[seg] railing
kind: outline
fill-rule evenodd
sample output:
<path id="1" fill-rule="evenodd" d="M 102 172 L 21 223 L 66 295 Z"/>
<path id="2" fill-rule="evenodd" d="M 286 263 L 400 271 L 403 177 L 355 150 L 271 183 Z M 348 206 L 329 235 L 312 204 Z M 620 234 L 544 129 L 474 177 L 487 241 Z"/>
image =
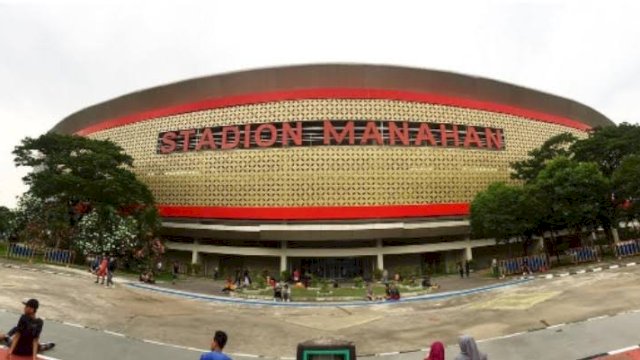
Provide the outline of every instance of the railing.
<path id="1" fill-rule="evenodd" d="M 7 252 L 7 257 L 10 258 L 26 259 L 30 260 L 30 261 L 34 259 L 37 253 L 36 248 L 33 246 L 14 243 L 10 243 L 8 247 Z"/>
<path id="2" fill-rule="evenodd" d="M 597 247 L 593 247 L 585 246 L 586 247 L 573 248 L 566 251 L 567 255 L 571 256 L 571 260 L 574 264 L 588 262 L 596 262 L 600 260 L 598 254 Z"/>
<path id="3" fill-rule="evenodd" d="M 620 242 L 614 245 L 614 250 L 617 257 L 623 257 L 634 256 L 640 253 L 640 240 L 637 239 L 633 240 L 629 240 Z"/>
<path id="4" fill-rule="evenodd" d="M 524 273 L 527 268 L 531 272 L 543 272 L 549 270 L 549 260 L 546 254 L 540 254 L 530 256 L 513 258 L 501 260 L 499 262 L 499 266 L 501 273 L 505 275 L 520 274 Z"/>
<path id="5" fill-rule="evenodd" d="M 68 265 L 74 262 L 75 258 L 75 252 L 68 250 L 55 249 L 51 248 L 47 248 L 44 252 L 43 259 L 44 262 L 57 264 Z"/>

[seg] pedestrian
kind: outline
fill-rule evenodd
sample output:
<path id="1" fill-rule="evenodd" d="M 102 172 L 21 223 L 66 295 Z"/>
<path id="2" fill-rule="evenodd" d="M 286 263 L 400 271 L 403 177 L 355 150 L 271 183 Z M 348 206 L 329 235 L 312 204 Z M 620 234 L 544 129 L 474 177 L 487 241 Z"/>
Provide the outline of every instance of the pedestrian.
<path id="1" fill-rule="evenodd" d="M 173 262 L 172 277 L 172 284 L 175 284 L 177 279 L 178 279 L 179 267 L 179 263 L 176 261 Z"/>
<path id="2" fill-rule="evenodd" d="M 431 346 L 429 353 L 427 357 L 425 357 L 425 360 L 445 360 L 445 348 L 442 342 L 438 341 L 434 341 Z"/>
<path id="3" fill-rule="evenodd" d="M 278 282 L 274 288 L 274 302 L 277 302 L 282 300 L 282 287 L 280 283 Z"/>
<path id="4" fill-rule="evenodd" d="M 470 263 L 469 261 L 465 261 L 465 273 L 467 278 L 469 278 L 470 268 Z"/>
<path id="5" fill-rule="evenodd" d="M 300 271 L 298 269 L 294 269 L 293 274 L 293 282 L 297 284 L 299 281 L 300 283 Z"/>
<path id="6" fill-rule="evenodd" d="M 496 258 L 493 258 L 492 261 L 491 265 L 492 273 L 495 278 L 499 278 L 499 274 L 498 263 Z"/>
<path id="7" fill-rule="evenodd" d="M 0 338 L 6 345 L 9 349 L 7 359 L 10 359 L 10 355 L 25 356 L 32 356 L 35 360 L 38 352 L 46 351 L 51 349 L 56 345 L 53 343 L 38 343 L 44 324 L 42 319 L 35 317 L 40 304 L 37 299 L 30 299 L 23 302 L 24 308 L 24 312 L 19 319 L 17 326 L 12 329 L 6 334 L 0 334 Z"/>
<path id="8" fill-rule="evenodd" d="M 228 338 L 226 333 L 222 331 L 216 331 L 213 338 L 211 345 L 211 352 L 205 353 L 201 355 L 200 360 L 231 360 L 231 358 L 226 354 L 222 352 L 222 351 L 225 346 L 227 342 Z"/>
<path id="9" fill-rule="evenodd" d="M 97 271 L 97 278 L 95 283 L 100 283 L 100 278 L 102 278 L 102 280 L 101 284 L 104 285 L 107 274 L 108 262 L 109 262 L 107 257 L 104 253 L 101 257 L 100 263 L 99 267 Z"/>
<path id="10" fill-rule="evenodd" d="M 460 278 L 464 278 L 464 269 L 462 263 L 463 262 L 457 262 L 457 266 L 460 277 Z"/>
<path id="11" fill-rule="evenodd" d="M 115 286 L 114 285 L 113 280 L 113 275 L 117 268 L 117 264 L 116 259 L 115 257 L 111 256 L 108 263 L 107 270 L 107 280 L 106 287 L 112 286 L 111 287 Z"/>
<path id="12" fill-rule="evenodd" d="M 384 269 L 382 273 L 382 280 L 384 284 L 388 283 L 388 278 L 389 274 L 387 269 Z"/>
<path id="13" fill-rule="evenodd" d="M 244 271 L 243 280 L 243 284 L 245 288 L 249 288 L 250 287 L 252 282 L 251 279 L 248 269 Z"/>
<path id="14" fill-rule="evenodd" d="M 291 300 L 291 288 L 290 288 L 288 283 L 285 283 L 282 293 L 284 302 L 290 302 Z"/>
<path id="15" fill-rule="evenodd" d="M 480 352 L 475 341 L 471 336 L 464 335 L 459 338 L 460 354 L 456 356 L 455 360 L 487 360 L 488 358 L 486 354 Z"/>
<path id="16" fill-rule="evenodd" d="M 374 299 L 373 289 L 372 284 L 371 282 L 367 282 L 366 289 L 366 299 L 369 301 L 373 301 Z"/>
<path id="17" fill-rule="evenodd" d="M 218 267 L 216 267 L 214 268 L 213 277 L 214 281 L 217 280 L 219 274 L 218 274 L 219 272 Z"/>

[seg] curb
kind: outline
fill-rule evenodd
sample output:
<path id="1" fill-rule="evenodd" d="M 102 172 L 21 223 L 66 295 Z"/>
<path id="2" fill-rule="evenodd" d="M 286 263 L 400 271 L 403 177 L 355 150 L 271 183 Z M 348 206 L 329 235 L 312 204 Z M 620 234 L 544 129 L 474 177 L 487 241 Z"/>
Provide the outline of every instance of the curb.
<path id="1" fill-rule="evenodd" d="M 408 298 L 403 298 L 397 301 L 372 302 L 363 300 L 347 302 L 319 302 L 315 303 L 279 302 L 226 297 L 176 290 L 152 285 L 135 283 L 131 282 L 127 284 L 128 287 L 189 299 L 238 305 L 259 306 L 288 307 L 302 308 L 325 307 L 362 307 L 388 305 L 386 306 L 426 301 L 441 300 L 459 296 L 463 296 L 486 292 L 497 289 L 519 285 L 534 280 L 533 276 L 500 283 L 469 289 L 422 295 Z"/>
<path id="2" fill-rule="evenodd" d="M 624 348 L 615 350 L 614 350 L 604 353 L 602 353 L 578 359 L 579 360 L 589 360 L 596 359 L 601 357 L 615 355 L 619 354 L 638 349 L 640 349 L 640 345 L 635 345 Z"/>
<path id="3" fill-rule="evenodd" d="M 559 278 L 576 275 L 579 275 L 587 273 L 591 273 L 600 272 L 604 270 L 611 270 L 621 268 L 636 266 L 636 262 L 630 262 L 623 264 L 615 264 L 600 266 L 593 268 L 582 269 L 576 270 L 572 270 L 568 272 L 561 273 L 551 274 L 538 275 L 537 277 L 541 279 L 548 279 Z"/>

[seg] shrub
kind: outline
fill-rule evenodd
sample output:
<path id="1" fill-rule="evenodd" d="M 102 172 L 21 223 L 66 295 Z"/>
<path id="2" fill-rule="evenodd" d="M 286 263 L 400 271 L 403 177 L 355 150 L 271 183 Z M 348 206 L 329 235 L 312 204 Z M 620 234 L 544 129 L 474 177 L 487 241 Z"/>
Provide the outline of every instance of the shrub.
<path id="1" fill-rule="evenodd" d="M 364 284 L 364 279 L 362 277 L 358 276 L 359 277 L 354 278 L 354 286 L 357 288 L 362 288 Z"/>
<path id="2" fill-rule="evenodd" d="M 290 280 L 291 276 L 290 272 L 287 270 L 283 270 L 281 273 L 281 281 L 285 281 L 288 282 Z"/>
<path id="3" fill-rule="evenodd" d="M 378 281 L 382 279 L 383 270 L 378 268 L 376 268 L 373 272 L 373 276 L 374 280 Z"/>

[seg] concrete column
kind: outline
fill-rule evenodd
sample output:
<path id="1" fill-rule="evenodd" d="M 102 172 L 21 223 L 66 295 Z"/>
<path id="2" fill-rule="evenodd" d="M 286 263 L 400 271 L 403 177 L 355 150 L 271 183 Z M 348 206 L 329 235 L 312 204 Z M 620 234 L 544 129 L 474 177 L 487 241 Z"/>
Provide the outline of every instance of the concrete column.
<path id="1" fill-rule="evenodd" d="M 472 252 L 471 241 L 469 237 L 467 236 L 466 240 L 467 244 L 464 253 L 464 259 L 465 261 L 469 261 L 473 260 L 473 256 Z"/>
<path id="2" fill-rule="evenodd" d="M 280 272 L 288 270 L 287 269 L 287 254 L 286 256 L 287 248 L 287 241 L 281 241 L 281 252 L 282 250 L 280 257 Z"/>
<path id="3" fill-rule="evenodd" d="M 617 228 L 612 228 L 612 234 L 614 242 L 614 243 L 618 244 L 617 243 L 621 241 L 620 240 Z"/>
<path id="4" fill-rule="evenodd" d="M 199 251 L 199 239 L 195 238 L 194 240 L 194 244 L 192 252 L 192 264 L 200 264 L 201 262 L 201 257 Z"/>
<path id="5" fill-rule="evenodd" d="M 377 249 L 377 268 L 381 270 L 384 270 L 384 260 L 382 250 L 383 245 L 382 240 L 383 239 L 378 239 L 376 245 Z"/>

